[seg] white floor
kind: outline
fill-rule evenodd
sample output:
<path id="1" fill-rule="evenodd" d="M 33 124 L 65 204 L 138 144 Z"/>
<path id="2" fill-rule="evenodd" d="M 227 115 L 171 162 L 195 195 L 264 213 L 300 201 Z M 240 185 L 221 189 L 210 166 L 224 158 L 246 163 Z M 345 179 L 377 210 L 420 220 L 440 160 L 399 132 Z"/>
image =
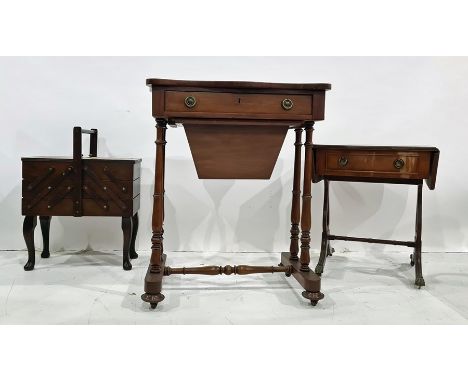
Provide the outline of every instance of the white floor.
<path id="1" fill-rule="evenodd" d="M 375 254 L 353 253 L 335 254 L 328 260 L 321 287 L 326 297 L 314 308 L 300 294 L 302 290 L 293 277 L 287 278 L 280 274 L 240 276 L 171 276 L 164 279 L 163 290 L 166 298 L 153 312 L 140 298 L 149 257 L 149 252 L 140 252 L 140 258 L 133 261 L 133 270 L 126 272 L 121 269 L 121 256 L 119 252 L 52 253 L 50 259 L 42 259 L 38 250 L 35 270 L 31 272 L 22 271 L 27 253 L 18 251 L 1 251 L 0 256 L 0 324 L 464 324 L 468 323 L 468 253 L 423 253 L 423 272 L 427 286 L 419 290 L 413 286 L 414 269 L 410 267 L 408 253 L 391 253 Z M 225 265 L 229 264 L 274 265 L 278 264 L 279 254 L 247 253 L 224 254 L 182 253 L 168 253 L 168 265 Z M 312 261 L 314 266 L 317 259 L 315 254 Z"/>

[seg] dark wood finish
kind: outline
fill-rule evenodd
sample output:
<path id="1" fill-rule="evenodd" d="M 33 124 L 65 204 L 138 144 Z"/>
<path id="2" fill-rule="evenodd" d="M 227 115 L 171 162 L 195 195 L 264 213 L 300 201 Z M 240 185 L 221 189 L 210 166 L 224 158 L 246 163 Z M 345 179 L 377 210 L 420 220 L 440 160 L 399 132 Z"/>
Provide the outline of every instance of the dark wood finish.
<path id="1" fill-rule="evenodd" d="M 156 308 L 158 303 L 164 300 L 165 296 L 161 293 L 162 287 L 162 282 L 164 274 L 163 269 L 164 271 L 166 260 L 166 256 L 164 253 L 159 260 L 159 266 L 162 271 L 156 272 L 152 271 L 151 262 L 145 277 L 144 288 L 145 293 L 141 297 L 143 301 L 150 303 L 152 309 Z"/>
<path id="2" fill-rule="evenodd" d="M 384 146 L 380 145 L 376 146 L 362 145 L 328 145 L 314 144 L 313 147 L 315 151 L 334 150 L 361 151 L 379 152 L 384 151 L 388 151 L 396 153 L 401 152 L 410 152 L 414 151 L 421 152 L 439 152 L 439 149 L 435 147 L 423 146 Z"/>
<path id="3" fill-rule="evenodd" d="M 252 126 L 259 126 L 280 127 L 278 126 L 288 127 L 288 129 L 294 129 L 303 126 L 303 121 L 294 120 L 290 119 L 286 120 L 258 120 L 246 118 L 240 119 L 235 119 L 235 126 L 243 126 L 247 125 Z M 185 125 L 187 124 L 200 126 L 215 125 L 224 125 L 222 124 L 230 125 L 234 124 L 232 119 L 214 118 L 203 118 L 185 117 L 183 119 L 183 123 L 179 121 L 178 123 Z M 176 120 L 172 119 L 168 119 L 167 122 L 170 127 L 177 127 Z"/>
<path id="4" fill-rule="evenodd" d="M 411 260 L 415 267 L 415 285 L 419 287 L 425 286 L 425 282 L 422 273 L 422 262 L 421 258 L 422 240 L 422 184 L 418 185 L 417 196 L 416 220 L 415 227 L 415 243 L 414 254 Z"/>
<path id="5" fill-rule="evenodd" d="M 426 179 L 430 189 L 434 189 L 436 179 L 439 150 L 433 147 L 427 147 L 353 146 L 314 145 L 314 159 L 315 163 L 314 174 L 314 181 L 318 181 L 324 178 L 333 179 L 367 181 L 371 178 L 378 182 L 384 182 L 388 180 L 403 183 L 409 180 L 417 181 L 422 179 Z M 396 160 L 402 160 L 404 164 L 400 169 L 395 166 Z M 340 163 L 340 159 L 344 159 L 346 163 Z"/>
<path id="6" fill-rule="evenodd" d="M 299 227 L 301 210 L 300 200 L 301 192 L 300 188 L 301 174 L 301 152 L 302 144 L 301 139 L 303 128 L 298 128 L 294 130 L 296 135 L 295 142 L 294 177 L 293 180 L 292 203 L 291 210 L 291 227 L 290 234 L 291 232 L 290 243 L 290 260 L 298 261 L 299 245 L 299 237 L 300 231 Z"/>
<path id="7" fill-rule="evenodd" d="M 323 273 L 324 264 L 326 259 L 326 256 L 330 256 L 333 250 L 330 245 L 330 235 L 329 224 L 330 218 L 329 195 L 329 181 L 325 179 L 324 184 L 324 200 L 323 204 L 322 227 L 322 231 L 320 257 L 317 265 L 315 269 L 315 273 L 319 275 Z"/>
<path id="8" fill-rule="evenodd" d="M 82 199 L 83 212 L 83 216 L 124 216 L 131 217 L 131 210 L 139 210 L 139 197 L 121 203 L 117 203 L 109 198 L 109 196 L 102 196 L 92 193 L 89 188 L 89 199 Z M 33 210 L 38 212 L 37 215 L 41 215 L 50 214 L 50 216 L 73 216 L 74 210 L 74 205 L 72 200 L 68 198 L 62 198 L 58 197 L 50 198 L 50 200 L 42 200 L 35 204 Z"/>
<path id="9" fill-rule="evenodd" d="M 97 129 L 87 130 L 83 129 L 79 126 L 75 126 L 73 132 L 73 169 L 74 167 L 73 175 L 74 179 L 73 198 L 73 216 L 82 216 L 83 214 L 82 196 L 83 186 L 82 184 L 83 180 L 83 176 L 82 171 L 83 171 L 82 148 L 82 134 L 90 134 L 90 153 L 89 157 L 97 157 L 97 137 L 98 133 Z"/>
<path id="10" fill-rule="evenodd" d="M 233 118 L 238 119 L 281 121 L 287 121 L 324 120 L 324 108 L 325 92 L 332 87 L 328 84 L 281 84 L 238 82 L 187 81 L 148 79 L 146 84 L 151 87 L 153 96 L 153 117 L 158 118 L 163 118 L 169 121 L 184 123 L 186 119 L 219 119 L 228 120 Z M 197 100 L 194 106 L 190 107 L 185 104 L 185 99 L 190 96 Z M 293 104 L 292 108 L 286 109 L 281 106 L 284 99 L 290 99 Z"/>
<path id="11" fill-rule="evenodd" d="M 76 126 L 73 130 L 73 179 L 74 186 L 73 193 L 73 216 L 82 216 L 82 142 L 81 138 L 82 133 L 81 128 Z"/>
<path id="12" fill-rule="evenodd" d="M 122 217 L 121 227 L 123 232 L 123 270 L 132 270 L 132 265 L 130 261 L 129 250 L 132 239 L 132 234 L 133 230 L 132 225 L 132 217 Z"/>
<path id="13" fill-rule="evenodd" d="M 98 130 L 96 129 L 91 129 L 89 135 L 90 133 L 90 150 L 89 157 L 97 157 L 97 152 L 98 134 Z"/>
<path id="14" fill-rule="evenodd" d="M 438 165 L 439 157 L 440 154 L 438 149 L 434 149 L 431 156 L 430 167 L 430 172 L 428 178 L 424 179 L 427 185 L 430 190 L 434 190 L 436 182 Z"/>
<path id="15" fill-rule="evenodd" d="M 271 175 L 288 130 L 288 126 L 266 126 L 244 125 L 240 126 L 223 124 L 219 125 L 208 125 L 202 126 L 185 123 L 184 126 L 199 179 L 269 179 Z"/>
<path id="16" fill-rule="evenodd" d="M 303 297 L 310 300 L 312 305 L 315 306 L 319 300 L 323 299 L 324 294 L 320 292 L 321 286 L 321 280 L 319 276 L 313 272 L 301 271 L 301 263 L 298 261 L 290 260 L 290 252 L 283 252 L 281 255 L 281 261 L 280 266 L 292 267 L 292 275 L 299 283 L 305 290 L 302 294 Z"/>
<path id="17" fill-rule="evenodd" d="M 97 137 L 98 133 L 97 129 L 86 130 L 76 126 L 73 130 L 73 157 L 32 157 L 22 158 L 22 214 L 26 216 L 40 216 L 44 247 L 41 257 L 45 258 L 49 257 L 49 242 L 50 220 L 52 216 L 117 216 L 125 218 L 121 225 L 124 231 L 124 269 L 131 269 L 131 265 L 127 257 L 133 258 L 137 257 L 134 246 L 138 225 L 137 212 L 139 208 L 140 184 L 140 171 L 141 159 L 113 158 L 97 158 Z M 90 134 L 90 156 L 84 159 L 82 155 L 82 134 Z M 35 267 L 29 250 L 29 260 L 24 269 L 31 270 Z M 25 224 L 29 233 L 31 224 L 27 217 Z"/>
<path id="18" fill-rule="evenodd" d="M 185 267 L 177 268 L 165 267 L 164 271 L 164 275 L 167 276 L 174 274 L 182 274 L 184 275 L 189 274 L 212 275 L 219 275 L 223 274 L 228 275 L 234 274 L 243 275 L 261 273 L 285 273 L 288 277 L 292 272 L 292 266 L 260 266 L 240 265 L 214 266 L 190 267 Z"/>
<path id="19" fill-rule="evenodd" d="M 320 278 L 309 270 L 310 254 L 311 202 L 312 134 L 314 121 L 324 120 L 325 92 L 332 87 L 328 84 L 282 84 L 243 82 L 183 81 L 157 79 L 148 79 L 147 83 L 152 89 L 152 113 L 157 123 L 155 178 L 152 225 L 153 230 L 151 259 L 145 279 L 145 292 L 142 296 L 143 301 L 149 302 L 154 309 L 165 296 L 161 294 L 163 277 L 172 274 L 239 274 L 276 272 L 293 273 L 305 290 L 303 295 L 315 305 L 323 296 L 320 290 Z M 277 267 L 244 265 L 238 266 L 214 266 L 173 268 L 165 266 L 166 257 L 163 253 L 164 189 L 164 166 L 166 125 L 173 126 L 183 123 L 198 176 L 202 179 L 266 179 L 270 178 L 288 129 L 296 129 L 295 160 L 291 217 L 291 245 L 287 263 Z M 306 153 L 304 161 L 304 192 L 301 218 L 300 188 L 301 156 L 301 132 L 304 127 L 306 131 Z M 303 230 L 301 238 L 301 262 L 298 258 L 299 223 Z"/>
<path id="20" fill-rule="evenodd" d="M 132 159 L 125 160 L 119 159 L 115 161 L 111 159 L 86 158 L 82 160 L 82 191 L 79 202 L 82 207 L 80 213 L 85 216 L 133 216 L 133 212 L 138 210 L 139 206 L 140 182 L 140 160 Z M 51 158 L 22 158 L 23 164 L 23 190 L 22 209 L 23 215 L 31 214 L 49 216 L 71 216 L 76 215 L 75 205 L 77 195 L 72 192 L 78 187 L 75 183 L 73 158 Z"/>
<path id="21" fill-rule="evenodd" d="M 29 215 L 25 217 L 23 224 L 23 234 L 25 242 L 27 247 L 28 253 L 28 258 L 27 262 L 24 266 L 24 271 L 30 271 L 34 269 L 35 263 L 35 255 L 34 234 L 34 230 L 37 224 L 37 216 Z"/>
<path id="22" fill-rule="evenodd" d="M 307 116 L 312 114 L 312 100 L 311 96 L 304 95 L 270 94 L 246 94 L 228 93 L 167 91 L 165 93 L 165 110 L 168 112 L 174 112 L 178 113 L 183 112 L 206 114 L 252 114 L 278 114 L 283 115 L 294 114 Z M 184 101 L 189 96 L 196 98 L 196 104 L 189 110 Z M 293 107 L 288 110 L 282 107 L 282 101 L 287 98 L 293 102 Z"/>
<path id="23" fill-rule="evenodd" d="M 310 261 L 310 241 L 311 219 L 311 197 L 312 199 L 311 190 L 312 168 L 312 158 L 313 154 L 312 149 L 312 138 L 314 122 L 305 124 L 306 139 L 304 145 L 305 149 L 304 170 L 304 177 L 302 201 L 301 228 L 301 251 L 300 255 L 301 271 L 308 272 L 310 271 L 309 265 Z"/>
<path id="24" fill-rule="evenodd" d="M 147 85 L 155 87 L 170 87 L 193 88 L 205 88 L 211 91 L 218 88 L 224 88 L 231 89 L 235 88 L 240 89 L 263 89 L 269 92 L 277 89 L 282 90 L 331 90 L 331 85 L 327 83 L 311 83 L 307 84 L 289 83 L 276 83 L 258 82 L 236 81 L 204 81 L 182 80 L 164 79 L 152 78 L 145 81 Z"/>
<path id="25" fill-rule="evenodd" d="M 164 201 L 164 183 L 165 161 L 165 148 L 166 142 L 165 138 L 167 129 L 165 120 L 161 119 L 157 119 L 156 130 L 157 128 L 156 151 L 155 180 L 153 206 L 152 225 L 152 240 L 150 266 L 150 272 L 163 274 L 163 268 L 161 264 L 163 252 L 163 241 Z"/>
<path id="26" fill-rule="evenodd" d="M 40 223 L 43 240 L 43 250 L 41 254 L 41 258 L 49 258 L 50 256 L 49 243 L 49 236 L 50 228 L 51 216 L 40 216 Z"/>
<path id="27" fill-rule="evenodd" d="M 84 167 L 85 171 L 94 173 L 98 179 L 114 182 L 127 181 L 133 181 L 140 178 L 140 171 L 141 159 L 129 159 L 125 160 L 121 159 L 110 159 L 106 160 L 102 159 L 98 160 L 94 159 L 84 160 Z"/>
<path id="28" fill-rule="evenodd" d="M 129 250 L 129 255 L 130 259 L 134 259 L 138 258 L 138 254 L 135 249 L 135 246 L 136 238 L 139 226 L 139 221 L 138 212 L 132 216 L 132 235 Z"/>
<path id="29" fill-rule="evenodd" d="M 373 178 L 365 177 L 347 177 L 345 178 L 341 176 L 327 176 L 326 179 L 330 181 L 344 181 L 360 183 L 378 183 L 397 184 L 414 185 L 418 185 L 421 181 L 418 179 L 407 179 L 389 178 L 371 177 Z M 314 179 L 313 184 L 318 182 L 322 179 Z M 372 178 L 372 181 L 368 180 Z"/>
<path id="30" fill-rule="evenodd" d="M 415 243 L 411 241 L 388 240 L 382 239 L 377 239 L 357 237 L 343 236 L 332 235 L 328 234 L 327 237 L 330 240 L 350 241 L 359 242 L 363 242 L 379 244 L 394 245 L 411 247 L 415 247 Z"/>
<path id="31" fill-rule="evenodd" d="M 422 185 L 424 179 L 430 189 L 434 189 L 436 179 L 439 150 L 433 147 L 416 147 L 342 146 L 314 145 L 314 172 L 313 181 L 317 182 L 324 179 L 323 225 L 320 257 L 314 272 L 319 275 L 323 274 L 326 259 L 332 252 L 330 241 L 334 240 L 351 241 L 403 246 L 414 248 L 411 258 L 411 265 L 415 267 L 415 285 L 419 287 L 424 286 L 425 282 L 422 273 L 421 249 L 422 245 Z M 417 185 L 417 197 L 415 235 L 414 241 L 389 240 L 335 235 L 330 235 L 329 194 L 329 183 L 331 181 L 354 181 L 376 183 L 395 183 Z M 399 164 L 394 161 L 404 160 Z"/>

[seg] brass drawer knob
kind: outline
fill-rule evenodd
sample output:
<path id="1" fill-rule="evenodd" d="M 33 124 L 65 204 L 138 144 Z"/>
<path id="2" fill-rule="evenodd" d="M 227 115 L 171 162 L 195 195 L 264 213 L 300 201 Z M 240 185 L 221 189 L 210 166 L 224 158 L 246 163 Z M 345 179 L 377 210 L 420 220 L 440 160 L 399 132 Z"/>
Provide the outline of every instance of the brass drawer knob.
<path id="1" fill-rule="evenodd" d="M 187 96 L 184 101 L 185 105 L 189 108 L 193 108 L 196 104 L 196 98 L 193 96 Z"/>
<path id="2" fill-rule="evenodd" d="M 404 167 L 405 163 L 403 159 L 396 159 L 393 163 L 394 167 L 397 169 L 402 169 Z"/>
<path id="3" fill-rule="evenodd" d="M 292 109 L 294 105 L 292 100 L 287 98 L 285 100 L 284 98 L 281 104 L 281 105 L 284 110 L 288 110 Z"/>
<path id="4" fill-rule="evenodd" d="M 347 158 L 342 156 L 342 157 L 339 158 L 338 162 L 339 166 L 344 167 L 348 164 L 348 160 Z"/>

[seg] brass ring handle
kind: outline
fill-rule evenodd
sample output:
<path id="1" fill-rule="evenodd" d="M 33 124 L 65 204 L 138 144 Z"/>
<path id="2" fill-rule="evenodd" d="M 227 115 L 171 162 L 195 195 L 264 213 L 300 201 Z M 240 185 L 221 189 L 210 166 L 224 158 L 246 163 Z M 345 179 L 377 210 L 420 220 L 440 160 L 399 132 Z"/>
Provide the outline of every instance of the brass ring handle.
<path id="1" fill-rule="evenodd" d="M 193 108 L 196 104 L 197 102 L 195 97 L 193 96 L 187 96 L 184 101 L 185 105 L 189 108 Z"/>
<path id="2" fill-rule="evenodd" d="M 393 163 L 393 164 L 396 169 L 400 169 L 404 167 L 405 163 L 403 159 L 396 159 Z"/>
<path id="3" fill-rule="evenodd" d="M 281 105 L 284 110 L 288 110 L 292 109 L 294 105 L 292 100 L 287 98 L 285 100 L 284 98 L 281 104 Z"/>
<path id="4" fill-rule="evenodd" d="M 342 157 L 339 158 L 338 162 L 339 166 L 344 167 L 348 164 L 348 160 L 347 158 L 342 156 Z"/>

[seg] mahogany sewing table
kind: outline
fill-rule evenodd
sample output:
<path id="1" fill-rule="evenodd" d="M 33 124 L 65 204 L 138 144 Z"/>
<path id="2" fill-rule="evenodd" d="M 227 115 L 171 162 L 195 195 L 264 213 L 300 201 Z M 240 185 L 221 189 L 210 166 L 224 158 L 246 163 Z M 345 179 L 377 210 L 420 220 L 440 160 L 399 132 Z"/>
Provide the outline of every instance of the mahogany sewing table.
<path id="1" fill-rule="evenodd" d="M 150 262 L 145 278 L 143 300 L 154 308 L 165 298 L 161 292 L 163 277 L 175 274 L 224 275 L 280 272 L 288 276 L 292 275 L 304 289 L 302 295 L 314 305 L 324 296 L 320 289 L 321 279 L 309 268 L 310 256 L 312 150 L 312 134 L 315 121 L 324 120 L 325 92 L 331 88 L 331 84 L 289 84 L 246 82 L 185 81 L 158 79 L 148 79 L 146 83 L 152 90 L 152 114 L 156 121 L 157 136 L 156 145 L 155 179 L 152 224 L 152 250 Z M 281 260 L 278 266 L 267 265 L 263 266 L 237 265 L 172 268 L 166 265 L 166 256 L 163 251 L 164 191 L 166 129 L 176 124 L 183 124 L 199 179 L 269 179 L 271 175 L 288 129 L 295 130 L 295 154 L 291 217 L 290 250 L 281 254 Z M 303 191 L 301 212 L 301 137 L 305 129 Z"/>

